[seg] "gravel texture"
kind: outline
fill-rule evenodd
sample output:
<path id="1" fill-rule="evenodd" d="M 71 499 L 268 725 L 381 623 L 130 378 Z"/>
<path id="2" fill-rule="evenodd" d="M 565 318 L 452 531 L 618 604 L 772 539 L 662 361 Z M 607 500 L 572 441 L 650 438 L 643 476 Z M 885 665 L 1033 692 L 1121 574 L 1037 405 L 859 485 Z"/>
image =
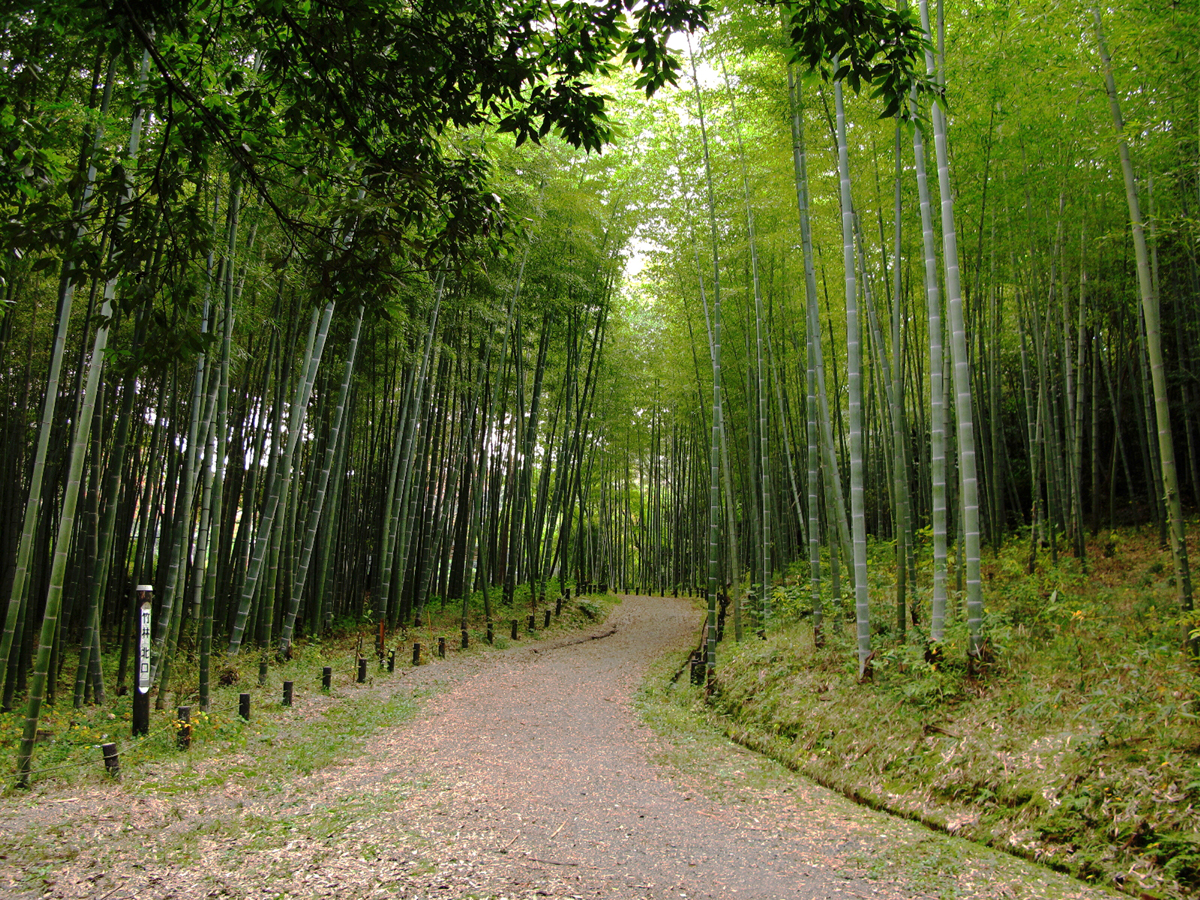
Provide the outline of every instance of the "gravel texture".
<path id="1" fill-rule="evenodd" d="M 654 659 L 686 648 L 697 636 L 702 614 L 685 600 L 630 597 L 583 638 L 524 644 L 493 654 L 457 654 L 371 688 L 380 692 L 411 691 L 424 698 L 416 719 L 373 737 L 360 757 L 281 785 L 231 777 L 181 795 L 109 784 L 5 797 L 0 806 L 0 896 L 155 900 L 211 898 L 645 898 L 1082 898 L 1113 896 L 1011 858 L 856 806 L 718 737 L 682 731 L 669 741 L 644 724 L 633 706 L 634 694 Z"/>

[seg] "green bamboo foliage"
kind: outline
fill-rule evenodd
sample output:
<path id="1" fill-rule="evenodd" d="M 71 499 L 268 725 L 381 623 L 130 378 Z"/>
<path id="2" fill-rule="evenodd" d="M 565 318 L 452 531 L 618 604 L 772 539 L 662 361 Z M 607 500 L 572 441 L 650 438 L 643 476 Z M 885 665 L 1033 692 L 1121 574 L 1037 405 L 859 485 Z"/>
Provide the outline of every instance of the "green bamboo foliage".
<path id="1" fill-rule="evenodd" d="M 867 575 L 867 553 L 864 496 L 862 397 L 862 369 L 853 214 L 842 84 L 839 80 L 834 86 L 835 96 L 838 166 L 840 184 L 847 335 L 846 340 L 849 401 L 850 472 L 851 518 L 853 537 L 853 550 L 858 667 L 860 680 L 869 678 L 871 650 L 869 615 L 869 597 Z"/>
<path id="2" fill-rule="evenodd" d="M 197 460 L 201 458 L 200 447 L 207 447 L 207 428 L 212 419 L 205 416 L 204 388 L 208 373 L 207 354 L 201 353 L 197 358 L 193 380 L 189 425 L 186 437 L 185 460 L 181 477 L 182 491 L 177 504 L 169 559 L 154 642 L 154 656 L 151 668 L 151 682 L 155 681 L 160 673 L 169 673 L 183 612 L 183 602 L 176 602 L 181 571 L 187 571 L 184 562 L 193 534 L 193 505 L 198 475 Z M 209 308 L 206 302 L 201 325 L 201 334 L 208 333 Z"/>
<path id="3" fill-rule="evenodd" d="M 1093 552 L 1086 538 L 1123 510 L 1147 510 L 1181 548 L 1178 508 L 1198 493 L 1200 448 L 1186 413 L 1195 361 L 1195 141 L 1179 136 L 1195 110 L 1160 88 L 1159 56 L 1129 41 L 1110 59 L 1102 32 L 1054 50 L 1074 86 L 1103 64 L 1106 92 L 1076 102 L 1036 73 L 1044 53 L 1025 20 L 1006 18 L 1003 44 L 987 11 L 955 24 L 955 184 L 951 184 L 944 108 L 914 118 L 915 183 L 864 191 L 850 163 L 897 140 L 894 120 L 876 120 L 875 98 L 836 95 L 838 168 L 806 165 L 802 94 L 789 71 L 790 126 L 778 119 L 780 67 L 770 21 L 732 9 L 707 38 L 730 66 L 725 85 L 697 85 L 628 103 L 615 89 L 612 112 L 636 139 L 584 159 L 548 130 L 539 148 L 445 123 L 440 148 L 479 183 L 445 204 L 417 207 L 369 148 L 329 142 L 319 166 L 297 134 L 229 144 L 202 106 L 147 112 L 142 155 L 157 160 L 153 176 L 108 149 L 113 129 L 141 104 L 137 73 L 90 42 L 90 68 L 62 50 L 73 37 L 51 32 L 39 86 L 18 86 L 15 109 L 29 169 L 2 168 L 3 233 L 16 241 L 0 260 L 0 430 L 8 450 L 0 496 L 0 579 L 6 602 L 0 648 L 4 706 L 55 701 L 104 702 L 113 686 L 100 677 L 101 647 L 122 655 L 116 687 L 127 685 L 133 635 L 129 583 L 155 583 L 158 704 L 198 688 L 202 708 L 213 700 L 213 646 L 254 647 L 261 672 L 308 633 L 366 621 L 408 626 L 451 602 L 464 631 L 537 607 L 556 578 L 559 590 L 707 591 L 706 663 L 715 672 L 717 635 L 742 636 L 741 598 L 762 604 L 761 626 L 811 611 L 817 644 L 848 625 L 821 602 L 853 578 L 859 672 L 871 659 L 866 543 L 896 536 L 896 620 L 886 639 L 899 640 L 930 585 L 929 639 L 946 641 L 955 612 L 947 596 L 948 531 L 960 542 L 955 574 L 966 594 L 973 657 L 983 653 L 980 539 L 999 547 L 1027 526 L 1032 569 Z M 214 76 L 279 87 L 279 73 L 245 58 L 245 35 L 192 23 L 211 41 Z M 907 538 L 932 536 L 932 578 L 913 583 Z M 1122 111 L 1149 125 L 1111 154 Z M 216 85 L 180 56 L 177 84 Z M 693 228 L 702 207 L 712 259 L 702 263 Z M 1173 10 L 1153 10 L 1151 24 L 1168 29 L 1190 20 Z M 320 363 L 329 330 L 337 336 L 337 371 Z M 246 98 L 208 90 L 234 119 Z M 1175 568 L 1184 614 L 1190 573 L 1181 554 Z M 703 105 L 723 89 L 729 96 L 720 124 Z M 1115 93 L 1133 66 L 1140 91 Z M 1123 303 L 1136 270 L 1140 304 Z M 1054 8 L 1048 23 L 1078 15 Z"/>
<path id="4" fill-rule="evenodd" d="M 387 498 L 384 505 L 384 526 L 382 530 L 380 571 L 381 579 L 376 605 L 376 616 L 379 621 L 387 620 L 390 625 L 395 626 L 400 606 L 391 599 L 391 586 L 395 576 L 395 560 L 398 554 L 402 560 L 406 553 L 406 528 L 411 527 L 412 515 L 402 517 L 402 512 L 408 505 L 412 469 L 415 456 L 414 436 L 435 346 L 435 340 L 444 287 L 444 273 L 439 273 L 430 320 L 425 336 L 424 346 L 419 369 L 411 374 L 406 399 L 397 431 L 397 437 L 393 452 Z"/>
<path id="5" fill-rule="evenodd" d="M 321 522 L 331 471 L 341 445 L 341 437 L 349 397 L 363 319 L 365 314 L 365 305 L 360 303 L 355 315 L 346 356 L 346 361 L 322 465 L 317 476 L 317 483 L 294 576 L 290 580 L 291 590 L 279 640 L 279 655 L 286 655 L 291 645 L 295 624 L 308 574 L 318 529 Z"/>
<path id="6" fill-rule="evenodd" d="M 13 583 L 6 611 L 4 631 L 0 641 L 0 676 L 5 679 L 1 709 L 12 709 L 15 684 L 13 679 L 6 677 L 19 621 L 26 607 L 30 563 L 42 508 L 42 488 L 48 450 L 53 429 L 67 334 L 76 283 L 72 263 L 68 260 L 64 264 L 59 295 L 54 339 L 50 355 L 46 388 L 43 399 L 43 407 L 17 556 Z M 97 177 L 97 156 L 101 149 L 104 136 L 104 123 L 109 112 L 113 89 L 116 58 L 115 53 L 108 63 L 103 96 L 87 160 L 86 176 L 78 208 L 81 223 L 76 230 L 76 242 L 80 241 L 85 233 L 84 221 L 92 207 Z"/>
<path id="7" fill-rule="evenodd" d="M 250 610 L 280 507 L 286 510 L 292 479 L 292 463 L 301 434 L 334 309 L 334 303 L 330 300 L 321 311 L 313 310 L 312 321 L 300 378 L 297 383 L 290 410 L 287 439 L 267 499 L 246 578 L 242 591 L 228 649 L 229 655 L 236 655 L 240 648 Z"/>
<path id="8" fill-rule="evenodd" d="M 891 480 L 893 504 L 893 519 L 897 550 L 896 560 L 897 580 L 897 633 L 902 640 L 906 630 L 905 582 L 907 559 L 905 531 L 907 524 L 908 490 L 906 472 L 906 463 L 903 452 L 904 416 L 901 408 L 902 396 L 899 376 L 900 360 L 890 361 L 876 313 L 870 278 L 865 265 L 866 250 L 856 216 L 855 223 L 860 251 L 858 255 L 859 272 L 872 339 L 876 349 L 875 357 L 878 361 L 891 428 L 883 430 L 883 436 L 892 438 L 890 460 L 892 464 Z M 897 338 L 893 340 L 893 347 L 901 346 L 898 337 L 899 327 L 896 323 Z M 894 311 L 894 321 L 899 315 Z"/>
<path id="9" fill-rule="evenodd" d="M 813 617 L 814 642 L 818 647 L 824 644 L 821 589 L 820 538 L 818 509 L 820 441 L 818 429 L 818 395 L 823 396 L 823 380 L 818 386 L 818 364 L 820 349 L 820 322 L 810 219 L 806 145 L 804 135 L 802 93 L 789 66 L 788 82 L 791 111 L 790 123 L 791 127 L 793 168 L 801 232 L 805 288 L 806 348 L 806 411 L 808 510 L 808 548 Z M 833 469 L 837 495 L 841 495 L 840 478 Z M 823 422 L 828 429 L 827 402 Z"/>
<path id="10" fill-rule="evenodd" d="M 772 563 L 771 510 L 774 500 L 771 486 L 768 425 L 769 411 L 766 386 L 768 375 L 764 362 L 766 347 L 765 331 L 766 321 L 760 284 L 757 242 L 745 152 L 735 103 L 726 72 L 726 84 L 733 116 L 733 125 L 739 155 L 750 258 L 751 276 L 754 300 L 756 363 L 755 374 L 758 425 L 757 429 L 759 457 L 760 504 L 759 508 L 761 540 L 759 599 L 762 628 L 768 628 L 771 623 L 771 583 Z"/>
<path id="11" fill-rule="evenodd" d="M 795 85 L 792 113 L 793 178 L 795 182 L 800 222 L 805 278 L 806 322 L 814 358 L 820 461 L 824 474 L 821 480 L 825 488 L 827 513 L 831 521 L 830 541 L 836 541 L 836 550 L 849 562 L 853 557 L 849 520 L 842 488 L 842 479 L 825 376 L 825 367 L 809 205 L 807 159 L 799 85 Z M 836 585 L 838 561 L 835 553 L 830 562 Z"/>
<path id="12" fill-rule="evenodd" d="M 1107 49 L 1099 7 L 1092 5 L 1092 12 L 1097 42 L 1102 62 L 1113 125 L 1118 137 L 1118 148 L 1133 239 L 1138 283 L 1154 397 L 1154 408 L 1163 497 L 1167 506 L 1178 603 L 1185 614 L 1192 611 L 1192 587 L 1176 465 L 1165 368 L 1161 342 L 1160 303 L 1152 278 L 1136 180 L 1117 93 L 1111 58 Z M 1192 635 L 1185 615 L 1184 640 L 1193 656 L 1200 654 L 1200 639 Z"/>
<path id="13" fill-rule="evenodd" d="M 721 353 L 721 313 L 719 245 L 709 149 L 702 97 L 696 70 L 695 56 L 689 41 L 689 52 L 697 106 L 697 117 L 701 131 L 705 178 L 713 256 L 713 293 L 710 353 L 713 374 L 712 428 L 709 463 L 710 472 L 709 491 L 707 620 L 705 657 L 709 683 L 711 685 L 716 666 L 716 643 L 719 565 L 720 561 L 720 474 L 722 442 Z"/>
<path id="14" fill-rule="evenodd" d="M 954 198 L 950 178 L 945 115 L 935 99 L 931 116 L 934 133 L 939 187 L 947 300 L 946 305 L 951 346 L 958 459 L 962 492 L 963 517 L 961 531 L 964 539 L 965 567 L 967 615 L 969 635 L 969 654 L 974 658 L 981 654 L 983 639 L 982 629 L 984 605 L 981 583 L 979 509 L 970 373 L 960 277 L 954 211 Z M 930 34 L 927 0 L 921 0 L 920 8 L 923 29 Z M 931 53 L 927 53 L 927 68 L 932 69 Z"/>
<path id="15" fill-rule="evenodd" d="M 63 499 L 39 641 L 36 661 L 30 685 L 23 730 L 17 757 L 17 780 L 23 785 L 28 783 L 42 704 L 45 699 L 53 649 L 57 638 L 64 586 L 80 487 L 108 340 L 116 290 L 116 278 L 110 278 L 105 285 L 98 326 L 93 340 L 82 401 L 71 445 L 66 488 Z M 140 105 L 133 116 L 126 154 L 126 172 L 124 189 L 119 202 L 123 208 L 128 206 L 134 190 L 133 174 L 138 159 L 144 115 Z M 144 52 L 138 91 L 144 93 L 149 65 L 149 54 Z M 127 220 L 123 214 L 115 225 L 119 233 L 127 226 Z"/>
<path id="16" fill-rule="evenodd" d="M 924 141 L 924 122 L 916 120 L 913 130 L 915 171 L 919 197 L 929 342 L 930 418 L 930 444 L 929 459 L 932 501 L 931 506 L 931 521 L 933 542 L 932 559 L 933 564 L 930 615 L 930 639 L 935 643 L 943 642 L 946 610 L 947 540 L 947 511 L 945 445 L 945 418 L 943 374 L 943 334 L 941 293 L 938 272 L 931 196 L 926 169 L 926 153 Z"/>
<path id="17" fill-rule="evenodd" d="M 726 527 L 726 553 L 728 581 L 732 580 L 738 569 L 740 557 L 738 550 L 738 531 L 734 503 L 734 484 L 731 476 L 723 413 L 720 419 L 713 423 L 718 432 L 719 462 L 718 494 L 723 495 Z M 714 354 L 717 344 L 714 332 L 714 317 L 707 298 L 704 277 L 697 246 L 693 240 L 692 248 L 697 278 L 697 284 L 705 319 L 707 343 L 709 350 L 710 364 L 714 364 Z M 740 642 L 743 636 L 740 591 L 733 601 L 735 642 Z M 703 410 L 703 390 L 698 370 L 697 381 Z M 718 558 L 717 578 L 719 582 L 721 558 Z M 714 402 L 720 403 L 720 394 L 714 396 Z M 719 371 L 714 368 L 714 379 Z M 724 484 L 724 490 L 719 489 Z"/>
<path id="18" fill-rule="evenodd" d="M 209 500 L 211 521 L 219 527 L 222 521 L 229 423 L 229 389 L 234 311 L 235 278 L 234 271 L 242 196 L 242 180 L 235 177 L 231 186 L 225 229 L 225 254 L 222 262 L 220 283 L 222 294 L 221 352 L 218 372 L 216 422 L 210 441 L 210 463 L 206 468 L 206 490 Z M 208 559 L 198 553 L 197 590 L 203 590 L 199 614 L 199 645 L 198 688 L 200 709 L 208 711 L 211 700 L 211 661 L 217 589 L 219 572 L 217 565 L 209 565 Z M 219 562 L 221 555 L 221 543 L 210 535 L 211 555 Z"/>
<path id="19" fill-rule="evenodd" d="M 892 416 L 895 519 L 894 532 L 896 541 L 897 595 L 897 632 L 902 638 L 905 633 L 908 576 L 913 554 L 911 501 L 909 480 L 908 423 L 905 408 L 905 361 L 902 323 L 904 319 L 903 284 L 901 261 L 903 251 L 902 234 L 902 215 L 903 209 L 902 124 L 897 116 L 894 149 L 894 231 L 891 341 L 893 360 L 888 398 Z M 918 621 L 915 598 L 912 607 L 913 621 Z"/>

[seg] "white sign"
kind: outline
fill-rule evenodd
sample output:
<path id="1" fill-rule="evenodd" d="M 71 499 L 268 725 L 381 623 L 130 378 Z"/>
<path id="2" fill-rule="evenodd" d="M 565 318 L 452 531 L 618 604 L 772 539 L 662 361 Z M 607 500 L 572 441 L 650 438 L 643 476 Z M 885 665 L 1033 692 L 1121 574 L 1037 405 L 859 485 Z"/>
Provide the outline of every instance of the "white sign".
<path id="1" fill-rule="evenodd" d="M 151 687 L 150 678 L 151 617 L 151 604 L 147 602 L 140 606 L 139 659 L 139 665 L 137 689 L 140 693 L 147 694 Z"/>

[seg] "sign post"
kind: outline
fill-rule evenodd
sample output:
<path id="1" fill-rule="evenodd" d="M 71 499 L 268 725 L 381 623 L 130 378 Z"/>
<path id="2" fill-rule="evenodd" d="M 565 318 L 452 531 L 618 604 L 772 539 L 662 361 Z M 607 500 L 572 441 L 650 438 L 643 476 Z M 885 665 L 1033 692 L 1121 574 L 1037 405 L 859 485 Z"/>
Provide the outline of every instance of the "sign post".
<path id="1" fill-rule="evenodd" d="M 132 734 L 135 736 L 149 734 L 149 712 L 150 670 L 152 590 L 152 585 L 138 585 L 136 589 L 139 603 L 139 626 L 137 652 L 136 681 L 133 700 L 132 717 Z"/>

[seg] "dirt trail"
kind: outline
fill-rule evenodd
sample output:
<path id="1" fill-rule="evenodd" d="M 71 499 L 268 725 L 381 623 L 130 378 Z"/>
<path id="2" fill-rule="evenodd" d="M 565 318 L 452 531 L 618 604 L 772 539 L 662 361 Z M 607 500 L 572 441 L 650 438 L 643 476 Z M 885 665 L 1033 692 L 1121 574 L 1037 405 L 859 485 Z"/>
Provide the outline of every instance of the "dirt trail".
<path id="1" fill-rule="evenodd" d="M 35 835 L 27 834 L 17 858 L 0 861 L 0 895 L 18 897 L 190 900 L 209 897 L 631 898 L 909 898 L 940 897 L 1087 898 L 1111 896 L 1006 857 L 855 806 L 719 738 L 693 734 L 669 744 L 641 722 L 630 702 L 651 661 L 694 640 L 701 618 L 687 601 L 629 597 L 597 631 L 611 636 L 569 644 L 550 642 L 428 666 L 388 690 L 419 690 L 422 683 L 441 682 L 414 721 L 376 737 L 361 758 L 281 786 L 232 782 L 187 797 L 139 796 L 137 818 L 119 811 L 131 805 L 118 786 L 90 789 L 85 810 L 67 803 L 38 813 L 44 887 L 29 886 Z M 0 810 L 0 830 L 22 830 L 19 805 L 8 800 Z"/>

